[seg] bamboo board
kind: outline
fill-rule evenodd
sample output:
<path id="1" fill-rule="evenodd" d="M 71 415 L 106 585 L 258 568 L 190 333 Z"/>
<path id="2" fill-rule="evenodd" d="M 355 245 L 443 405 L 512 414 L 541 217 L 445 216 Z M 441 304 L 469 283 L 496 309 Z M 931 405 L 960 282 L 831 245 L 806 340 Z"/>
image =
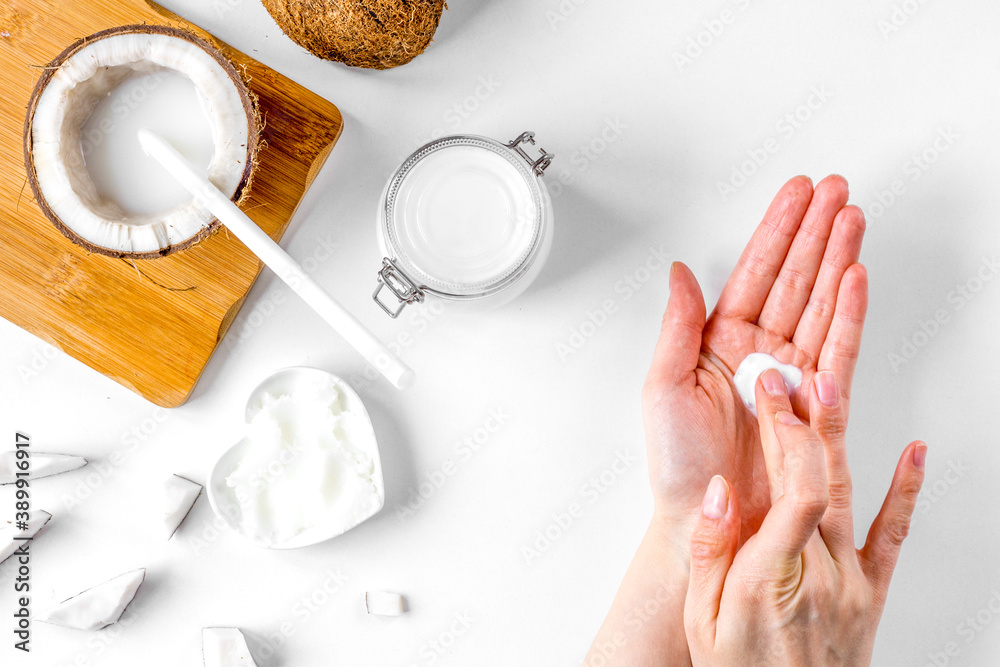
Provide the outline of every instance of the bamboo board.
<path id="1" fill-rule="evenodd" d="M 281 237 L 300 201 L 339 137 L 343 122 L 338 109 L 331 103 L 157 5 L 136 0 L 6 0 L 0 8 L 0 315 L 156 404 L 166 407 L 180 406 L 188 398 L 214 350 L 225 335 L 262 268 L 256 257 L 224 230 L 186 250 L 161 258 L 133 262 L 88 253 L 61 235 L 33 201 L 23 161 L 22 128 L 29 97 L 42 67 L 78 38 L 115 26 L 142 22 L 188 29 L 216 44 L 238 68 L 244 67 L 265 119 L 258 170 L 243 210 L 276 241 Z"/>

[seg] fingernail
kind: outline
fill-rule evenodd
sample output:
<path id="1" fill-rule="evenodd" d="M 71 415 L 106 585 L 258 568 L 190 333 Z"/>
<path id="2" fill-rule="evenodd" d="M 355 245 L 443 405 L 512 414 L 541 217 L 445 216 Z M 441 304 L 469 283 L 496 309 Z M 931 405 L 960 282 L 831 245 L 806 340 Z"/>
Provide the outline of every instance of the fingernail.
<path id="1" fill-rule="evenodd" d="M 839 400 L 839 391 L 834 373 L 830 371 L 820 371 L 814 377 L 814 382 L 819 400 L 824 406 L 831 407 L 836 407 Z"/>
<path id="2" fill-rule="evenodd" d="M 774 369 L 769 369 L 762 374 L 761 381 L 766 392 L 772 396 L 782 396 L 787 395 L 787 389 L 782 376 L 780 372 Z"/>
<path id="3" fill-rule="evenodd" d="M 775 417 L 776 420 L 781 423 L 787 425 L 801 425 L 802 423 L 795 415 L 789 412 L 778 412 Z"/>
<path id="4" fill-rule="evenodd" d="M 926 455 L 927 451 L 927 444 L 919 444 L 914 448 L 913 459 L 914 466 L 919 470 L 923 470 L 925 466 Z"/>
<path id="5" fill-rule="evenodd" d="M 678 269 L 678 263 L 679 262 L 675 261 L 671 263 L 668 281 L 671 285 Z"/>
<path id="6" fill-rule="evenodd" d="M 711 480 L 709 484 L 703 501 L 702 510 L 705 517 L 711 519 L 720 519 L 724 517 L 727 511 L 729 496 L 729 487 L 727 482 L 722 476 L 716 475 Z"/>

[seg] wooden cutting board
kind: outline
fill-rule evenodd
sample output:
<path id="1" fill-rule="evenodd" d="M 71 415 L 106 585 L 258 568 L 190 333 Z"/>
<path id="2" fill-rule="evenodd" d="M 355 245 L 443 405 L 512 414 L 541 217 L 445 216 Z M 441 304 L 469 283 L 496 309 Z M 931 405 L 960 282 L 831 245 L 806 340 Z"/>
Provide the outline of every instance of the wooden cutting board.
<path id="1" fill-rule="evenodd" d="M 60 234 L 33 201 L 23 161 L 22 128 L 31 91 L 43 67 L 75 40 L 110 27 L 144 22 L 188 29 L 216 44 L 237 67 L 245 69 L 265 120 L 259 166 L 243 210 L 276 241 L 282 236 L 299 202 L 335 144 L 342 130 L 342 116 L 333 104 L 155 4 L 136 0 L 5 0 L 0 8 L 0 315 L 158 405 L 171 408 L 183 404 L 239 310 L 262 267 L 256 257 L 224 230 L 192 247 L 164 258 L 132 262 L 88 253 Z"/>

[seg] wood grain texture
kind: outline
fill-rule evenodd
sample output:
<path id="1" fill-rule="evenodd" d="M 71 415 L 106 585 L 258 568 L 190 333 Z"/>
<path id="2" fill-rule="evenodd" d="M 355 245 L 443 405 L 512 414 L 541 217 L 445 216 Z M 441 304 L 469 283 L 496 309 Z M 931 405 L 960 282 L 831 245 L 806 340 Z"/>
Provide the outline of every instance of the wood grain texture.
<path id="1" fill-rule="evenodd" d="M 36 205 L 27 184 L 21 148 L 25 110 L 40 69 L 75 40 L 113 26 L 142 22 L 188 29 L 217 45 L 238 68 L 243 68 L 264 116 L 263 141 L 251 193 L 240 207 L 275 240 L 280 239 L 299 202 L 338 139 L 344 123 L 336 106 L 159 6 L 139 0 L 6 0 L 0 10 L 0 315 L 158 405 L 175 408 L 187 399 L 218 343 L 223 338 L 262 268 L 256 257 L 224 230 L 184 251 L 160 259 L 128 261 L 90 254 L 61 235 Z"/>

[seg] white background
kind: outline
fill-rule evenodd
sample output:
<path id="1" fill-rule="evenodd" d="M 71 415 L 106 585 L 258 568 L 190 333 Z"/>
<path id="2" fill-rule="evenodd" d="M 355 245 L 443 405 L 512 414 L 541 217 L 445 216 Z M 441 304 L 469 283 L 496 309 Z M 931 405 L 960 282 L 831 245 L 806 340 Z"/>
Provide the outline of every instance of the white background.
<path id="1" fill-rule="evenodd" d="M 330 255 L 313 274 L 386 339 L 401 341 L 420 382 L 405 394 L 362 379 L 363 365 L 302 303 L 290 298 L 274 306 L 284 288 L 265 273 L 187 405 L 167 412 L 155 407 L 6 322 L 0 322 L 2 432 L 28 431 L 36 449 L 86 455 L 90 468 L 36 484 L 36 504 L 56 517 L 34 547 L 35 610 L 133 567 L 148 567 L 148 580 L 120 626 L 92 635 L 36 623 L 31 657 L 14 656 L 7 627 L 15 601 L 7 564 L 0 593 L 4 665 L 201 665 L 200 627 L 231 624 L 246 630 L 261 666 L 364 665 L 571 665 L 581 661 L 649 519 L 650 507 L 638 397 L 667 295 L 667 270 L 654 271 L 637 292 L 621 288 L 655 248 L 690 263 L 712 302 L 772 195 L 791 175 L 843 173 L 870 219 L 863 257 L 871 276 L 871 307 L 855 390 L 850 437 L 859 541 L 881 502 L 899 453 L 910 440 L 923 437 L 930 444 L 926 489 L 896 574 L 877 640 L 875 665 L 923 666 L 953 641 L 958 654 L 936 664 L 989 666 L 1000 661 L 1000 608 L 997 385 L 1000 282 L 990 266 L 1000 244 L 997 231 L 999 6 L 986 0 L 805 2 L 766 0 L 674 3 L 596 0 L 453 0 L 432 47 L 410 65 L 387 72 L 358 71 L 318 60 L 286 39 L 256 0 L 167 0 L 166 5 L 336 103 L 347 119 L 344 135 L 296 216 L 282 244 L 298 259 Z M 477 316 L 414 310 L 393 323 L 369 301 L 380 262 L 373 220 L 381 187 L 404 156 L 436 134 L 470 132 L 508 140 L 528 128 L 558 157 L 546 178 L 556 186 L 557 234 L 551 259 L 539 281 L 512 306 Z M 388 505 L 375 520 L 333 542 L 296 552 L 261 551 L 214 527 L 204 498 L 169 544 L 157 532 L 160 481 L 173 472 L 203 480 L 216 457 L 240 437 L 243 404 L 250 390 L 273 370 L 303 363 L 348 377 L 370 407 L 383 452 Z M 390 621 L 364 616 L 360 594 L 369 588 L 405 592 L 413 612 Z M 522 550 L 574 502 L 584 513 L 530 563 Z M 561 358 L 557 348 L 608 298 L 617 309 L 573 354 Z M 503 410 L 507 421 L 469 461 L 456 456 L 455 444 L 483 426 L 491 410 Z M 778 150 L 727 196 L 718 187 L 772 137 Z M 410 517 L 399 510 L 450 459 L 458 470 Z M 633 462 L 600 493 L 585 485 L 611 467 L 620 452 Z M 350 578 L 336 593 L 320 593 L 330 570 Z M 940 309 L 948 321 L 930 336 L 920 329 Z M 706 46 L 684 65 L 676 57 L 699 38 Z M 715 37 L 705 27 L 726 12 L 731 21 Z M 879 206 L 879 194 L 898 180 L 896 201 Z M 970 300 L 954 296 L 959 285 L 978 290 Z M 300 601 L 313 595 L 324 602 L 309 612 Z M 816 88 L 829 99 L 804 108 Z M 910 360 L 903 357 L 904 338 L 918 347 Z"/>

